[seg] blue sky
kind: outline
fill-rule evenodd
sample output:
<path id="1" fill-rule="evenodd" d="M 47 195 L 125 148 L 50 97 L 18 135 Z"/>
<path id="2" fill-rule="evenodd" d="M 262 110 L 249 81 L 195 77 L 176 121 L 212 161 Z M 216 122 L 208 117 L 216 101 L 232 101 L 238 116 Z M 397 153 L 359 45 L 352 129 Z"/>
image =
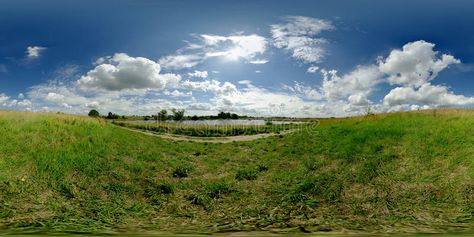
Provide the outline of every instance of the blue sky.
<path id="1" fill-rule="evenodd" d="M 355 115 L 365 113 L 368 108 L 380 112 L 454 107 L 469 108 L 474 104 L 474 22 L 472 1 L 294 1 L 143 1 L 104 1 L 0 0 L 0 108 L 39 111 L 58 111 L 83 114 L 94 107 L 102 113 L 110 111 L 123 114 L 152 114 L 160 109 L 183 108 L 190 114 L 212 114 L 218 111 L 228 111 L 251 115 L 315 117 Z"/>

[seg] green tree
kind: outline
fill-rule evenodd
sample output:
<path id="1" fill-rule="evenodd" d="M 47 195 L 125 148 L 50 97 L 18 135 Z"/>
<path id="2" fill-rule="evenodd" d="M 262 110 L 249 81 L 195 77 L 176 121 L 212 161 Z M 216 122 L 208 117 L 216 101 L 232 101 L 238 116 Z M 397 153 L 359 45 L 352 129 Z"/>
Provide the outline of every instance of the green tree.
<path id="1" fill-rule="evenodd" d="M 181 121 L 184 117 L 185 110 L 181 109 L 172 109 L 173 116 L 173 120 L 177 121 Z"/>
<path id="2" fill-rule="evenodd" d="M 93 109 L 88 113 L 88 116 L 93 117 L 99 117 L 100 115 L 100 114 L 97 110 Z"/>
<path id="3" fill-rule="evenodd" d="M 106 118 L 109 119 L 116 119 L 120 118 L 120 116 L 111 112 L 109 112 Z"/>
<path id="4" fill-rule="evenodd" d="M 158 120 L 162 121 L 166 121 L 168 119 L 168 115 L 167 110 L 163 109 L 158 113 L 157 118 Z"/>

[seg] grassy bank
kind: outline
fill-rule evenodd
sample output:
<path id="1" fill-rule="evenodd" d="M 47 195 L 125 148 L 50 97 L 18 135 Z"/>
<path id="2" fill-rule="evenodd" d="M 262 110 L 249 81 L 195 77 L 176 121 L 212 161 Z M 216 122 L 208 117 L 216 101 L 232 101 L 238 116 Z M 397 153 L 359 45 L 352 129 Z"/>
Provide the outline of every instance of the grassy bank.
<path id="1" fill-rule="evenodd" d="M 0 119 L 0 227 L 7 230 L 100 231 L 144 231 L 148 230 L 206 232 L 241 230 L 348 231 L 419 231 L 423 232 L 473 229 L 474 223 L 474 111 L 434 111 L 388 114 L 346 119 L 324 119 L 319 126 L 280 137 L 272 137 L 249 142 L 214 144 L 169 141 L 124 130 L 99 119 L 63 115 L 1 111 Z"/>
<path id="2" fill-rule="evenodd" d="M 306 124 L 270 124 L 262 126 L 252 125 L 187 125 L 178 123 L 160 122 L 137 122 L 117 121 L 113 121 L 113 124 L 125 127 L 153 132 L 161 134 L 170 134 L 200 137 L 219 137 L 234 136 L 251 135 L 269 133 L 279 133 L 286 130 L 295 129 L 304 129 L 309 126 L 316 125 L 318 123 Z"/>

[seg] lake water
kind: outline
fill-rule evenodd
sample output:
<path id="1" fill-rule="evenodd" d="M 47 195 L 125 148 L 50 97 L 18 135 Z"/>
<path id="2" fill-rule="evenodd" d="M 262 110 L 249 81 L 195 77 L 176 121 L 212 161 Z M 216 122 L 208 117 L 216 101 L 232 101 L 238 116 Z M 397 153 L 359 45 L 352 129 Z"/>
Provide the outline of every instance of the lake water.
<path id="1" fill-rule="evenodd" d="M 244 126 L 261 126 L 266 125 L 267 121 L 265 120 L 256 120 L 258 119 L 250 120 L 244 120 L 238 119 L 240 120 L 186 120 L 178 122 L 170 120 L 166 122 L 179 123 L 185 125 L 196 125 L 219 126 L 239 126 L 237 125 Z M 305 122 L 291 121 L 271 121 L 273 125 L 274 124 L 302 124 Z M 131 121 L 126 121 L 128 122 L 151 123 L 156 123 L 156 121 L 154 120 L 129 120 Z"/>

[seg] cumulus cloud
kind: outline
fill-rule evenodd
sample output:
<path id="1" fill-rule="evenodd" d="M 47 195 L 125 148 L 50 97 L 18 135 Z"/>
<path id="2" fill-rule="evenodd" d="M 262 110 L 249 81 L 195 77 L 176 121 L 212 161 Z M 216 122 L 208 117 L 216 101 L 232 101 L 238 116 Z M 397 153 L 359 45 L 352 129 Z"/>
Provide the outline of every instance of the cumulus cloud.
<path id="1" fill-rule="evenodd" d="M 365 66 L 359 66 L 354 70 L 342 76 L 337 76 L 337 71 L 333 70 L 330 71 L 322 70 L 323 76 L 323 83 L 321 88 L 322 92 L 328 99 L 333 100 L 347 99 L 350 95 L 361 95 L 357 98 L 365 98 L 372 93 L 377 85 L 382 82 L 382 75 L 379 71 L 377 66 L 373 65 L 367 65 Z M 354 96 L 352 101 L 355 101 Z"/>
<path id="2" fill-rule="evenodd" d="M 7 101 L 8 102 L 10 99 L 11 98 L 2 93 L 1 95 L 0 93 L 0 104 L 5 105 Z"/>
<path id="3" fill-rule="evenodd" d="M 0 107 L 12 108 L 13 107 L 19 107 L 23 109 L 29 110 L 32 104 L 30 100 L 18 97 L 18 99 L 11 98 L 11 97 L 6 95 L 2 93 L 0 93 Z"/>
<path id="4" fill-rule="evenodd" d="M 26 50 L 26 54 L 27 58 L 31 59 L 35 59 L 41 56 L 42 53 L 47 49 L 46 47 L 38 46 L 28 46 Z"/>
<path id="5" fill-rule="evenodd" d="M 392 106 L 408 104 L 427 105 L 433 107 L 447 107 L 460 106 L 465 105 L 474 104 L 474 97 L 468 97 L 461 95 L 456 95 L 452 92 L 449 91 L 447 87 L 440 85 L 432 85 L 429 83 L 425 83 L 417 89 L 410 87 L 398 87 L 393 89 L 384 97 L 383 101 L 385 105 Z"/>
<path id="6" fill-rule="evenodd" d="M 171 84 L 176 84 L 181 79 L 179 75 L 173 74 L 160 74 L 161 68 L 159 64 L 149 59 L 141 57 L 132 57 L 122 53 L 118 53 L 113 56 L 105 59 L 102 64 L 98 65 L 93 69 L 89 71 L 86 75 L 81 77 L 77 82 L 79 86 L 87 88 L 95 88 L 113 91 L 117 91 L 127 89 L 146 89 L 150 88 L 157 89 L 162 89 Z"/>
<path id="7" fill-rule="evenodd" d="M 443 54 L 438 58 L 438 52 L 433 50 L 435 44 L 420 40 L 421 41 L 410 42 L 404 45 L 401 50 L 397 49 L 393 50 L 386 59 L 379 59 L 379 70 L 387 75 L 387 79 L 390 84 L 400 86 L 393 89 L 384 97 L 383 101 L 384 105 L 389 106 L 391 110 L 401 110 L 426 108 L 422 106 L 435 107 L 448 107 L 469 105 L 474 103 L 474 98 L 461 95 L 457 95 L 450 91 L 449 88 L 443 85 L 434 85 L 430 82 L 435 79 L 441 71 L 445 69 L 452 64 L 459 64 L 460 60 L 451 55 Z"/>
<path id="8" fill-rule="evenodd" d="M 391 51 L 391 52 L 387 58 L 380 60 L 379 65 L 380 71 L 388 75 L 388 81 L 392 84 L 418 87 L 437 77 L 438 73 L 452 64 L 457 64 L 461 62 L 457 59 L 455 59 L 452 55 L 444 54 L 439 58 L 438 56 L 437 58 L 438 52 L 433 50 L 435 44 L 434 44 L 422 40 L 408 43 L 403 46 L 402 50 L 396 49 Z"/>
<path id="9" fill-rule="evenodd" d="M 208 77 L 208 72 L 206 71 L 201 71 L 195 70 L 194 72 L 188 73 L 188 76 L 191 77 L 203 78 L 204 79 Z"/>
<path id="10" fill-rule="evenodd" d="M 285 23 L 271 25 L 272 42 L 275 47 L 284 49 L 292 53 L 292 57 L 305 63 L 316 63 L 321 62 L 325 55 L 325 51 L 321 45 L 327 42 L 327 40 L 323 38 L 317 38 L 316 36 L 322 32 L 334 29 L 334 27 L 330 21 L 308 17 L 300 16 L 289 16 L 285 18 Z"/>

